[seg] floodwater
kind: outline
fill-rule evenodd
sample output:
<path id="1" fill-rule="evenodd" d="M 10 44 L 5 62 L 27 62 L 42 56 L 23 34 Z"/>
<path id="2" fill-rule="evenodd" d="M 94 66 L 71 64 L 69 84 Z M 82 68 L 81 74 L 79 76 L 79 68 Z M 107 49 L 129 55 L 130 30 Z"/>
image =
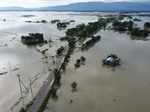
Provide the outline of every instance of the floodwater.
<path id="1" fill-rule="evenodd" d="M 134 40 L 130 39 L 129 35 L 125 34 L 121 34 L 116 32 L 110 31 L 102 31 L 98 32 L 102 37 L 101 41 L 96 44 L 96 45 L 89 50 L 84 52 L 78 52 L 73 55 L 71 59 L 71 62 L 68 67 L 65 74 L 63 76 L 61 81 L 62 85 L 58 92 L 58 100 L 50 100 L 47 108 L 48 108 L 45 112 L 102 112 L 146 112 L 150 111 L 150 96 L 149 98 L 150 90 L 150 69 L 149 71 L 150 65 L 150 51 L 149 53 L 150 45 L 150 41 Z M 122 59 L 122 65 L 113 69 L 102 65 L 102 61 L 105 57 L 112 53 L 116 54 Z M 85 56 L 87 60 L 85 65 L 76 70 L 74 69 L 74 65 L 77 59 L 78 59 L 82 56 Z M 78 83 L 77 90 L 76 92 L 72 92 L 71 83 L 75 82 L 74 81 Z M 150 18 L 141 18 L 145 21 L 150 20 Z M 150 37 L 147 38 L 150 39 Z"/>
<path id="2" fill-rule="evenodd" d="M 48 75 L 47 65 L 43 62 L 43 57 L 39 52 L 38 53 L 34 47 L 28 47 L 24 45 L 20 42 L 20 39 L 21 35 L 25 35 L 29 33 L 43 33 L 46 40 L 52 39 L 54 41 L 58 39 L 63 36 L 64 36 L 64 31 L 61 31 L 57 30 L 56 25 L 51 25 L 50 21 L 54 19 L 59 19 L 65 21 L 73 19 L 79 22 L 74 23 L 70 26 L 68 27 L 74 26 L 79 23 L 85 22 L 94 21 L 97 19 L 95 16 L 90 16 L 92 17 L 78 15 L 69 15 L 68 13 L 46 12 L 0 12 L 0 66 L 0 73 L 5 73 L 6 71 L 6 74 L 0 75 L 0 112 L 9 112 L 11 108 L 13 112 L 17 112 L 18 108 L 22 105 L 23 99 L 18 105 L 18 101 L 21 96 L 19 86 L 18 77 L 17 79 L 17 74 L 19 74 L 21 78 L 21 84 L 24 92 L 26 90 L 25 88 L 29 88 L 29 79 L 36 80 L 32 86 L 34 96 L 35 96 L 38 90 L 46 79 Z M 29 21 L 46 20 L 49 21 L 45 24 L 41 23 L 27 23 L 24 21 Z M 24 99 L 26 104 L 29 100 L 31 100 L 31 93 L 26 93 Z M 34 16 L 26 17 L 22 16 L 25 15 L 32 15 Z M 87 21 L 87 17 L 90 18 Z M 26 87 L 24 88 L 23 83 Z M 6 21 L 3 20 L 5 19 Z"/>
<path id="3" fill-rule="evenodd" d="M 149 71 L 150 63 L 150 51 L 149 53 L 150 45 L 150 41 L 141 41 L 131 40 L 127 34 L 120 34 L 115 32 L 109 31 L 100 31 L 99 33 L 102 37 L 101 41 L 97 43 L 94 47 L 87 51 L 74 53 L 71 62 L 68 67 L 65 75 L 63 75 L 62 82 L 62 86 L 58 92 L 59 97 L 57 101 L 50 100 L 48 106 L 48 111 L 57 112 L 124 112 L 133 112 L 150 111 L 149 103 L 150 101 L 150 96 L 149 98 L 150 90 L 149 88 L 150 84 L 150 69 Z M 40 33 L 44 33 L 45 39 L 49 39 L 56 40 L 63 36 L 64 36 L 64 31 L 57 30 L 56 25 L 50 23 L 51 20 L 56 19 L 60 19 L 64 21 L 71 20 L 77 21 L 68 27 L 72 27 L 78 24 L 83 23 L 91 22 L 97 20 L 97 16 L 90 14 L 86 13 L 62 12 L 0 12 L 0 72 L 4 72 L 7 71 L 8 73 L 0 76 L 0 112 L 9 112 L 11 107 L 16 108 L 14 105 L 18 100 L 20 96 L 19 83 L 18 84 L 17 74 L 20 74 L 22 82 L 28 87 L 29 85 L 29 78 L 32 78 L 38 74 L 40 74 L 37 80 L 33 86 L 34 96 L 47 76 L 47 67 L 44 62 L 43 64 L 42 55 L 38 53 L 34 47 L 31 48 L 24 45 L 20 42 L 20 36 L 28 33 L 32 33 L 36 32 Z M 101 64 L 101 60 L 109 54 L 116 53 L 122 60 L 122 66 L 118 67 L 114 70 L 110 68 L 104 67 Z M 73 66 L 77 58 L 80 58 L 81 54 L 87 58 L 86 65 L 82 67 L 75 71 Z M 72 94 L 70 84 L 75 80 L 78 84 L 78 91 Z M 25 21 L 33 20 L 31 21 L 43 20 L 43 19 L 49 22 L 45 24 L 41 23 L 26 23 Z M 149 21 L 150 18 L 146 17 L 147 18 L 142 17 L 143 21 Z M 24 17 L 21 15 L 35 15 L 30 17 Z M 18 70 L 14 71 L 12 70 L 18 67 Z M 7 19 L 4 23 L 3 19 Z M 28 93 L 28 97 L 32 95 Z M 142 22 L 138 25 L 144 24 Z M 69 103 L 71 99 L 73 102 Z M 14 108 L 14 112 L 16 112 Z"/>

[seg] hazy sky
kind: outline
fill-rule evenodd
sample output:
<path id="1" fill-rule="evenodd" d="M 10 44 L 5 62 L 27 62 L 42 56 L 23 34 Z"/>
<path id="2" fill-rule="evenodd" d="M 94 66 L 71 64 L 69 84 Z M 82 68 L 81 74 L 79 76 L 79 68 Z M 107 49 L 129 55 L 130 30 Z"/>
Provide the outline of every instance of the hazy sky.
<path id="1" fill-rule="evenodd" d="M 79 2 L 95 1 L 101 1 L 108 2 L 123 1 L 144 1 L 142 0 L 0 0 L 0 7 L 13 6 L 29 7 L 36 7 L 51 6 L 60 5 L 72 3 Z M 150 1 L 150 0 L 146 0 L 146 1 Z"/>

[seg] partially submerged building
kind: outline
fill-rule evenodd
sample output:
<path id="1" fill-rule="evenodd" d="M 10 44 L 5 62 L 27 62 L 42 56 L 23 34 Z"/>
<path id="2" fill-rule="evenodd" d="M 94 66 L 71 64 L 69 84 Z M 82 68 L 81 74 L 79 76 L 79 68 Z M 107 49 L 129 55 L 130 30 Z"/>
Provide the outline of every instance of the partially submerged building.
<path id="1" fill-rule="evenodd" d="M 114 67 L 120 65 L 120 63 L 121 59 L 116 55 L 114 54 L 110 54 L 110 55 L 106 57 L 106 58 L 102 60 L 104 66 L 105 65 L 106 65 Z"/>
<path id="2" fill-rule="evenodd" d="M 29 35 L 25 36 L 21 36 L 21 40 L 23 44 L 30 45 L 36 44 L 43 43 L 45 42 L 44 37 L 42 33 L 29 33 Z"/>

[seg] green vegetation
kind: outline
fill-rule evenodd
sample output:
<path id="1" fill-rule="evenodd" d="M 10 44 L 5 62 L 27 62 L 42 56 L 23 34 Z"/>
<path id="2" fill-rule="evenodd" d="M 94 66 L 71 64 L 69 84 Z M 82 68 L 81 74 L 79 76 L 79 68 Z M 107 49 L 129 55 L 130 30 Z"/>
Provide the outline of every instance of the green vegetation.
<path id="1" fill-rule="evenodd" d="M 80 61 L 81 59 L 81 64 L 85 65 L 86 58 L 83 56 L 81 56 Z"/>
<path id="2" fill-rule="evenodd" d="M 46 107 L 48 101 L 50 97 L 54 99 L 57 99 L 58 98 L 57 93 L 58 88 L 61 86 L 60 79 L 61 81 L 61 74 L 64 70 L 65 71 L 67 65 L 68 65 L 70 57 L 71 57 L 71 53 L 72 54 L 75 47 L 75 39 L 73 38 L 71 38 L 67 40 L 68 42 L 68 48 L 69 48 L 67 53 L 64 58 L 64 60 L 61 65 L 60 68 L 53 69 L 55 70 L 53 71 L 54 77 L 54 83 L 53 83 L 51 88 L 48 94 L 44 100 L 44 101 L 38 111 L 39 112 L 43 112 Z M 59 50 L 56 51 L 60 53 L 57 54 L 61 54 L 61 52 L 65 49 L 62 47 L 60 47 Z"/>
<path id="3" fill-rule="evenodd" d="M 96 43 L 100 41 L 101 37 L 102 36 L 92 36 L 89 40 L 84 43 L 83 44 L 81 48 L 82 51 L 87 50 L 94 46 Z"/>
<path id="4" fill-rule="evenodd" d="M 19 112 L 28 112 L 23 108 L 21 108 Z"/>
<path id="5" fill-rule="evenodd" d="M 43 39 L 45 38 L 44 37 L 42 33 L 29 33 L 29 34 L 25 36 L 21 36 L 21 40 L 23 44 L 28 45 L 34 45 L 42 43 L 47 43 L 47 41 Z"/>
<path id="6" fill-rule="evenodd" d="M 56 52 L 57 56 L 62 56 L 65 50 L 65 49 L 62 45 Z"/>
<path id="7" fill-rule="evenodd" d="M 28 20 L 30 21 L 26 21 L 24 22 L 31 23 L 44 23 L 42 24 L 48 23 L 48 21 L 44 20 L 39 21 L 41 20 L 34 21 Z"/>
<path id="8" fill-rule="evenodd" d="M 146 22 L 144 25 L 144 29 L 146 30 L 150 30 L 150 22 Z"/>
<path id="9" fill-rule="evenodd" d="M 77 83 L 75 82 L 74 81 L 71 85 L 72 89 L 72 93 L 73 92 L 77 91 Z"/>
<path id="10" fill-rule="evenodd" d="M 132 16 L 123 14 L 121 14 L 118 16 L 118 20 L 122 21 L 123 20 L 126 18 L 130 20 L 134 19 L 133 18 Z"/>
<path id="11" fill-rule="evenodd" d="M 124 21 L 122 22 L 118 20 L 115 20 L 115 22 L 114 20 L 112 24 L 113 30 L 121 32 L 124 32 L 132 30 L 134 23 L 133 21 Z"/>
<path id="12" fill-rule="evenodd" d="M 74 20 L 70 20 L 71 23 L 72 21 L 72 23 L 76 21 Z"/>
<path id="13" fill-rule="evenodd" d="M 140 22 L 141 20 L 137 18 L 132 19 L 137 22 Z"/>
<path id="14" fill-rule="evenodd" d="M 67 26 L 71 23 L 69 22 L 58 22 L 57 24 L 57 28 L 60 30 L 62 30 L 66 28 L 67 28 Z"/>
<path id="15" fill-rule="evenodd" d="M 65 36 L 66 37 L 61 37 L 60 39 L 61 41 L 65 41 L 69 40 L 69 37 Z"/>
<path id="16" fill-rule="evenodd" d="M 45 20 L 41 20 L 41 23 L 49 23 Z"/>
<path id="17" fill-rule="evenodd" d="M 112 28 L 114 31 L 127 33 L 132 37 L 130 38 L 140 40 L 147 39 L 145 38 L 149 35 L 150 23 L 148 22 L 147 21 L 144 25 L 144 29 L 137 28 L 134 22 L 135 21 L 137 21 L 130 16 L 122 15 L 118 16 L 111 16 L 104 18 L 102 17 L 98 19 L 98 20 L 94 22 L 90 22 L 87 24 L 80 24 L 73 28 L 67 29 L 65 33 L 66 33 L 66 36 L 61 38 L 60 40 L 63 41 L 67 41 L 68 43 L 68 50 L 66 54 L 64 54 L 65 49 L 62 45 L 56 52 L 56 56 L 61 56 L 65 55 L 63 62 L 60 65 L 60 67 L 53 70 L 54 78 L 54 82 L 49 92 L 41 106 L 38 112 L 43 112 L 45 108 L 50 97 L 54 99 L 56 99 L 58 98 L 57 93 L 58 88 L 61 86 L 61 76 L 66 70 L 68 64 L 70 60 L 71 56 L 74 52 L 74 51 L 77 47 L 81 50 L 84 51 L 89 49 L 95 45 L 96 43 L 100 41 L 101 37 L 100 35 L 96 35 L 97 32 L 101 30 L 106 30 L 108 25 L 112 25 Z M 37 37 L 39 36 L 39 41 L 41 42 L 45 41 L 43 39 L 43 35 L 39 35 L 29 34 L 30 35 L 22 38 L 24 42 L 26 41 L 30 43 L 37 41 L 38 41 Z M 55 19 L 57 20 L 52 20 L 51 23 L 54 24 L 56 23 L 58 29 L 61 30 L 66 28 L 71 22 L 76 22 L 73 20 L 68 21 L 70 22 L 60 22 L 60 20 L 59 20 Z M 86 59 L 84 56 L 82 56 L 78 59 L 77 59 L 74 65 L 75 70 L 83 65 L 85 65 Z M 76 90 L 77 88 L 77 84 L 78 83 L 74 82 L 71 84 L 72 90 Z M 26 109 L 23 108 L 19 111 L 22 112 L 26 112 Z M 126 16 L 129 20 L 123 21 Z M 43 20 L 42 23 L 46 23 L 47 22 Z M 30 39 L 29 36 L 34 37 Z M 28 105 L 27 108 L 29 108 Z"/>
<path id="18" fill-rule="evenodd" d="M 81 62 L 80 59 L 77 59 L 75 65 L 74 64 L 76 70 L 78 68 L 81 66 L 80 63 Z"/>
<path id="19" fill-rule="evenodd" d="M 146 38 L 149 34 L 149 32 L 145 30 L 143 30 L 139 28 L 133 28 L 130 33 L 131 35 L 131 39 L 136 40 L 146 40 Z"/>
<path id="20" fill-rule="evenodd" d="M 108 24 L 110 21 L 110 19 L 108 19 L 100 18 L 98 21 L 94 22 L 90 22 L 86 25 L 84 24 L 80 24 L 78 25 L 74 28 L 68 29 L 66 32 L 66 36 L 71 36 L 78 37 L 79 40 L 82 40 L 83 38 L 83 40 L 87 38 L 87 37 L 91 37 L 92 36 L 100 30 L 103 29 L 105 29 Z"/>
<path id="21" fill-rule="evenodd" d="M 75 64 L 74 65 L 75 69 L 79 68 L 81 65 L 85 65 L 86 58 L 83 56 L 81 56 L 80 59 L 77 59 Z"/>
<path id="22" fill-rule="evenodd" d="M 146 38 L 149 34 L 150 33 L 149 31 L 150 27 L 150 23 L 148 22 L 147 21 L 144 25 L 144 29 L 143 29 L 136 27 L 136 25 L 134 21 L 140 21 L 140 19 L 136 18 L 132 19 L 134 18 L 130 19 L 128 20 L 130 21 L 125 20 L 127 21 L 120 21 L 120 19 L 114 19 L 112 23 L 112 28 L 114 31 L 121 32 L 125 33 L 126 32 L 130 35 L 131 39 L 138 40 L 146 40 Z"/>
<path id="23" fill-rule="evenodd" d="M 52 89 L 49 91 L 42 104 L 37 112 L 43 112 L 45 110 L 47 103 L 49 100 L 49 99 L 52 95 L 53 94 L 55 94 L 55 91 L 53 88 L 54 88 L 52 85 Z M 53 92 L 54 92 L 54 93 L 53 93 Z"/>
<path id="24" fill-rule="evenodd" d="M 67 27 L 70 23 L 75 22 L 75 20 L 71 20 L 67 22 L 62 22 L 58 19 L 53 20 L 51 22 L 52 24 L 56 24 L 58 30 L 64 30 L 66 27 L 67 29 Z"/>
<path id="25" fill-rule="evenodd" d="M 26 18 L 31 17 L 35 17 L 35 15 L 23 15 L 20 17 L 28 17 Z"/>
<path id="26" fill-rule="evenodd" d="M 88 51 L 88 48 L 92 47 L 95 43 L 99 41 L 101 37 L 99 36 L 94 36 L 97 32 L 101 30 L 105 30 L 108 24 L 112 22 L 115 19 L 112 17 L 108 18 L 100 18 L 96 21 L 94 22 L 90 22 L 86 25 L 87 24 L 80 24 L 73 28 L 68 29 L 66 32 L 66 37 L 63 37 L 59 40 L 65 41 L 69 39 L 70 38 L 74 37 L 79 44 L 79 41 L 82 45 L 81 46 L 82 51 L 84 48 L 84 50 L 87 49 Z M 85 43 L 85 42 L 88 38 L 92 38 L 91 39 L 89 42 Z"/>
<path id="27" fill-rule="evenodd" d="M 53 24 L 60 22 L 60 20 L 59 19 L 55 19 L 50 22 Z"/>

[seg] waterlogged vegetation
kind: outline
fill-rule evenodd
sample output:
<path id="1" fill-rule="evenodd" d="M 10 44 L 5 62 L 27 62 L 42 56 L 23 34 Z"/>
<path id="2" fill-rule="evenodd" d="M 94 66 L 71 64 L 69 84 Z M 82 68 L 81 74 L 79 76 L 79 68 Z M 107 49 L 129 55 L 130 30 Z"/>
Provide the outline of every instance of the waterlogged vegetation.
<path id="1" fill-rule="evenodd" d="M 55 19 L 48 22 L 49 21 L 42 19 L 44 20 L 27 21 L 25 22 L 32 23 L 52 23 L 46 25 L 52 25 L 52 24 L 56 25 L 57 30 L 64 33 L 66 35 L 63 37 L 61 37 L 59 42 L 66 43 L 66 46 L 58 46 L 60 47 L 55 50 L 56 55 L 54 56 L 55 60 L 56 61 L 52 64 L 55 64 L 57 60 L 61 60 L 59 64 L 59 66 L 55 67 L 49 71 L 50 73 L 51 71 L 54 76 L 54 81 L 49 92 L 48 93 L 39 109 L 39 112 L 43 112 L 44 111 L 49 100 L 50 99 L 58 100 L 59 96 L 58 91 L 61 87 L 63 83 L 61 81 L 63 73 L 64 74 L 67 72 L 68 68 L 71 69 L 70 64 L 71 63 L 74 73 L 78 73 L 78 71 L 82 70 L 82 68 L 86 67 L 88 60 L 87 54 L 97 43 L 101 44 L 101 40 L 105 38 L 101 32 L 109 31 L 127 34 L 131 39 L 136 40 L 146 40 L 149 35 L 150 31 L 150 25 L 149 21 L 144 23 L 143 28 L 138 26 L 137 22 L 143 21 L 138 18 L 126 15 L 110 15 L 108 16 L 99 16 L 97 20 L 91 22 L 75 24 L 77 26 L 71 26 L 72 24 L 71 23 L 77 22 L 74 20 L 70 20 L 64 21 L 59 19 Z M 21 35 L 21 40 L 23 44 L 30 45 L 39 45 L 42 43 L 41 47 L 42 46 L 50 44 L 49 48 L 48 49 L 44 50 L 42 54 L 46 56 L 44 57 L 49 60 L 50 60 L 47 55 L 46 57 L 47 52 L 50 47 L 54 47 L 52 42 L 59 41 L 57 40 L 52 40 L 48 42 L 44 40 L 44 34 L 40 33 L 29 33 L 28 35 L 22 36 Z M 78 85 L 77 80 L 73 80 L 72 83 L 69 82 L 72 92 L 78 92 L 77 89 L 80 88 L 80 81 Z M 21 108 L 20 112 L 27 112 L 28 110 L 32 105 L 32 103 L 29 103 L 25 108 Z M 73 61 L 72 56 L 81 52 L 86 54 L 82 54 L 74 60 Z M 99 64 L 101 65 L 102 63 L 107 65 L 111 64 L 106 63 L 101 59 L 99 59 Z M 120 60 L 115 62 L 115 66 L 113 63 L 112 67 L 115 67 L 117 65 L 120 65 Z M 108 47 L 108 48 L 105 49 L 108 49 L 107 55 L 111 53 L 109 49 L 112 49 Z M 115 55 L 112 56 L 116 61 L 118 57 Z M 73 101 L 71 98 L 70 102 L 73 103 Z M 119 59 L 122 58 L 121 56 Z"/>
<path id="2" fill-rule="evenodd" d="M 65 21 L 65 22 L 58 19 L 53 19 L 55 20 L 51 20 L 51 24 L 56 24 L 58 30 L 64 30 L 69 26 L 67 25 L 71 25 L 70 24 L 75 22 L 75 20 Z"/>
<path id="3" fill-rule="evenodd" d="M 77 84 L 78 86 L 77 82 L 73 82 L 72 84 L 71 82 L 72 92 L 76 92 L 77 90 Z"/>
<path id="4" fill-rule="evenodd" d="M 79 68 L 81 65 L 85 65 L 86 59 L 84 56 L 81 56 L 80 59 L 77 59 L 75 64 L 74 65 L 75 69 Z"/>
<path id="5" fill-rule="evenodd" d="M 67 28 L 67 26 L 71 23 L 69 22 L 58 22 L 57 24 L 57 28 L 60 30 L 62 30 L 66 28 Z"/>
<path id="6" fill-rule="evenodd" d="M 150 31 L 150 22 L 145 22 L 144 25 L 144 29 L 148 31 Z"/>
<path id="7" fill-rule="evenodd" d="M 45 41 L 44 38 L 44 37 L 42 33 L 30 33 L 26 36 L 21 36 L 21 40 L 23 44 L 30 45 L 34 45 L 43 43 L 47 43 L 46 39 Z"/>
<path id="8" fill-rule="evenodd" d="M 35 17 L 35 15 L 23 15 L 20 17 L 30 18 L 31 17 Z"/>
<path id="9" fill-rule="evenodd" d="M 77 39 L 81 40 L 83 39 L 83 40 L 87 38 L 88 37 L 92 36 L 100 30 L 103 29 L 105 29 L 108 23 L 109 23 L 109 19 L 100 18 L 98 21 L 94 22 L 89 22 L 87 25 L 83 24 L 78 25 L 74 28 L 69 29 L 66 31 L 66 35 L 69 36 L 73 36 L 80 37 Z"/>
<path id="10" fill-rule="evenodd" d="M 52 25 L 53 24 L 58 23 L 61 21 L 58 19 L 53 19 L 55 20 L 51 20 Z"/>
<path id="11" fill-rule="evenodd" d="M 138 27 L 136 23 L 138 20 L 138 22 L 141 21 L 140 19 L 136 18 L 129 17 L 128 20 L 124 20 L 124 18 L 127 16 L 125 16 L 120 19 L 114 19 L 114 21 L 112 23 L 112 29 L 115 31 L 122 33 L 126 33 L 130 35 L 131 39 L 138 40 L 146 40 L 146 39 L 149 35 L 149 31 L 147 30 L 149 25 L 148 25 L 147 21 L 144 25 L 143 28 Z"/>
<path id="12" fill-rule="evenodd" d="M 58 48 L 56 52 L 57 56 L 62 56 L 65 50 L 65 49 L 62 45 L 59 49 Z"/>
<path id="13" fill-rule="evenodd" d="M 82 46 L 81 47 L 82 52 L 83 51 L 87 50 L 91 48 L 99 41 L 100 41 L 101 37 L 102 36 L 93 36 L 90 38 L 86 41 L 85 40 Z"/>
<path id="14" fill-rule="evenodd" d="M 89 37 L 93 36 L 96 33 L 101 30 L 107 30 L 109 29 L 108 26 L 112 28 L 109 30 L 113 30 L 120 33 L 126 33 L 130 35 L 131 39 L 144 40 L 149 34 L 149 22 L 146 22 L 143 27 L 144 28 L 141 28 L 137 26 L 137 22 L 141 22 L 141 19 L 137 18 L 138 17 L 133 17 L 129 15 L 125 15 L 121 14 L 123 15 L 110 15 L 103 17 L 99 17 L 99 19 L 98 20 L 94 22 L 90 22 L 87 24 L 80 24 L 73 28 L 67 29 L 66 33 L 66 37 L 72 36 L 75 37 L 75 36 L 80 38 L 77 39 L 83 41 L 88 37 Z M 55 19 L 50 21 L 51 24 L 56 24 L 58 30 L 66 30 L 66 29 L 70 24 L 75 22 L 75 20 L 65 21 L 63 21 L 59 19 Z M 32 23 L 48 23 L 48 21 L 44 20 L 38 21 L 39 20 L 35 21 L 27 21 L 25 22 Z M 64 39 L 63 37 L 62 39 Z"/>
<path id="15" fill-rule="evenodd" d="M 24 22 L 29 23 L 41 23 L 45 24 L 49 22 L 46 20 L 41 20 L 33 21 L 29 20 Z"/>
<path id="16" fill-rule="evenodd" d="M 128 75 L 134 75 L 127 72 L 125 72 L 123 76 L 122 74 L 122 70 L 115 71 L 108 73 L 104 66 L 99 70 L 100 66 L 96 64 L 97 66 L 92 67 L 93 66 L 90 61 L 87 66 L 82 67 L 82 63 L 83 61 L 85 65 L 86 60 L 95 61 L 99 60 L 99 62 L 95 62 L 95 63 L 100 63 L 112 67 L 121 66 L 119 67 L 125 66 L 124 63 L 120 63 L 120 61 L 125 61 L 121 59 L 123 59 L 125 54 L 130 52 L 129 51 L 124 53 L 120 56 L 119 54 L 119 58 L 117 55 L 111 53 L 117 52 L 121 53 L 125 51 L 120 51 L 117 49 L 123 49 L 121 48 L 117 48 L 119 47 L 117 42 L 116 41 L 116 45 L 112 45 L 113 41 L 113 39 L 117 38 L 111 33 L 107 35 L 107 39 L 111 38 L 111 41 L 105 44 L 101 42 L 98 41 L 102 40 L 104 43 L 106 37 L 102 33 L 106 31 L 107 33 L 112 32 L 119 35 L 118 38 L 122 37 L 122 36 L 127 35 L 124 37 L 131 37 L 131 39 L 138 40 L 142 41 L 143 40 L 147 39 L 149 35 L 149 23 L 145 23 L 143 27 L 139 27 L 137 23 L 137 22 L 143 21 L 137 18 L 135 20 L 135 17 L 122 15 L 123 16 L 114 16 L 100 17 L 97 21 L 93 22 L 85 23 L 76 25 L 75 27 L 67 29 L 66 31 L 66 35 L 59 40 L 63 41 L 74 40 L 75 45 L 74 50 L 74 55 L 75 61 L 72 62 L 68 61 L 72 64 L 75 71 L 71 70 L 71 66 L 69 67 L 68 74 L 63 77 L 66 77 L 62 80 L 66 83 L 64 83 L 65 86 L 61 89 L 59 94 L 60 94 L 61 99 L 59 100 L 66 99 L 62 101 L 59 101 L 59 103 L 65 103 L 60 106 L 56 104 L 56 110 L 63 110 L 66 107 L 70 109 L 65 109 L 70 111 L 73 108 L 69 105 L 75 106 L 74 105 L 77 107 L 82 105 L 82 109 L 80 108 L 79 110 L 85 111 L 85 110 L 89 111 L 90 108 L 86 109 L 88 108 L 84 106 L 83 107 L 85 100 L 90 106 L 91 102 L 89 104 L 88 101 L 93 101 L 92 104 L 97 104 L 97 102 L 101 102 L 98 104 L 103 106 L 103 102 L 111 104 L 109 105 L 119 105 L 117 109 L 119 108 L 120 110 L 120 105 L 125 107 L 125 104 L 121 105 L 121 100 L 127 100 L 125 99 L 124 98 L 124 94 L 126 94 L 128 99 L 128 92 L 126 92 L 127 88 L 128 88 L 133 89 L 129 87 L 129 85 L 133 87 L 132 82 L 126 87 L 122 89 L 124 91 L 121 93 L 122 97 L 118 95 L 121 95 L 116 93 L 116 90 L 114 90 L 115 92 L 110 91 L 111 96 L 107 95 L 110 88 L 118 89 L 118 93 L 120 88 L 124 87 L 124 84 L 128 84 L 128 82 L 126 82 L 126 77 L 127 79 Z M 110 100 L 108 102 L 104 100 L 102 102 L 99 100 L 94 103 L 98 96 L 102 98 L 107 97 L 106 100 Z M 72 92 L 78 92 L 79 96 L 74 98 L 74 93 L 68 93 L 68 89 L 71 89 Z M 98 43 L 100 47 L 94 47 L 95 49 L 99 49 L 101 50 L 93 51 L 89 49 L 93 47 L 93 46 Z M 118 79 L 118 77 L 122 79 L 122 85 L 117 85 Z M 81 53 L 82 54 L 75 56 L 76 52 L 81 51 L 85 51 Z M 131 66 L 128 68 L 120 68 L 125 70 L 137 65 L 128 65 L 126 66 Z M 112 78 L 116 79 L 117 80 L 112 80 L 114 81 L 115 85 L 111 86 L 113 84 L 109 82 L 113 79 Z M 96 94 L 96 97 L 92 98 L 91 97 L 91 93 Z M 89 57 L 84 56 L 80 58 L 84 53 Z M 123 44 L 121 47 L 126 46 L 123 42 L 120 44 Z M 102 108 L 98 109 L 96 108 L 98 107 L 93 107 L 97 109 L 96 112 L 100 110 Z M 107 86 L 106 88 L 107 90 L 103 87 L 103 84 Z M 108 104 L 104 109 L 105 110 L 107 111 Z M 70 84 L 71 88 L 68 87 L 67 84 Z M 100 60 L 102 56 L 104 60 Z M 95 70 L 96 67 L 97 67 L 98 70 L 96 71 Z M 105 57 L 103 54 L 106 54 L 106 59 Z M 106 80 L 102 77 L 104 76 L 107 80 Z M 129 48 L 131 47 L 132 48 L 132 45 L 130 45 Z M 92 88 L 91 85 L 95 85 Z M 87 53 L 92 53 L 91 55 L 89 54 Z M 129 78 L 130 82 L 132 80 Z M 98 95 L 100 94 L 102 90 L 102 94 Z M 64 108 L 62 108 L 62 105 L 64 106 Z M 92 55 L 96 55 L 95 57 L 93 56 Z M 95 72 L 98 72 L 97 75 Z M 51 105 L 51 102 L 48 104 Z M 111 110 L 109 109 L 108 109 L 109 112 Z M 133 50 L 133 52 L 137 52 Z M 103 53 L 102 55 L 99 53 Z M 133 53 L 132 55 L 129 55 L 132 57 Z M 88 58 L 92 58 L 91 60 Z M 102 85 L 102 89 L 100 89 L 101 87 Z M 115 96 L 116 94 L 119 96 Z M 132 97 L 129 97 L 132 99 L 133 95 Z M 70 104 L 68 104 L 69 100 Z M 73 110 L 77 110 L 79 109 L 75 109 Z M 134 44 L 134 41 L 133 43 L 130 44 Z M 132 49 L 131 50 L 130 54 L 132 51 Z M 69 82 L 74 81 L 71 83 Z M 98 58 L 96 58 L 97 55 Z M 135 77 L 132 78 L 135 79 Z M 84 100 L 84 102 L 81 101 Z M 102 46 L 104 45 L 105 47 Z M 87 70 L 88 72 L 85 71 Z M 93 77 L 94 74 L 94 79 Z M 90 91 L 93 90 L 92 92 Z"/>
<path id="17" fill-rule="evenodd" d="M 134 22 L 130 20 L 131 21 L 122 21 L 124 22 L 117 20 L 115 20 L 115 22 L 114 20 L 112 24 L 113 30 L 121 32 L 131 31 L 133 28 Z"/>
<path id="18" fill-rule="evenodd" d="M 134 28 L 130 31 L 132 32 L 129 32 L 131 36 L 131 39 L 136 40 L 146 40 L 149 35 L 149 31 L 148 31 L 144 29 L 144 30 L 137 27 L 138 28 Z"/>
<path id="19" fill-rule="evenodd" d="M 57 99 L 58 98 L 57 94 L 57 90 L 60 88 L 61 84 L 61 77 L 62 73 L 64 73 L 69 62 L 72 54 L 74 52 L 75 46 L 75 39 L 73 38 L 71 39 L 70 39 L 66 42 L 68 42 L 68 50 L 65 56 L 64 55 L 64 60 L 63 61 L 60 65 L 59 68 L 54 69 L 53 74 L 54 72 L 54 78 L 55 76 L 54 81 L 54 82 L 51 89 L 49 95 L 50 93 L 50 95 L 53 99 Z M 62 55 L 62 53 L 64 50 L 63 46 L 62 48 L 61 46 L 57 51 L 57 55 Z M 45 104 L 44 106 L 46 106 Z"/>
<path id="20" fill-rule="evenodd" d="M 79 47 L 83 50 L 87 50 L 91 47 L 101 39 L 101 36 L 97 35 L 99 36 L 95 36 L 96 33 L 101 30 L 105 30 L 107 26 L 107 25 L 111 20 L 110 18 L 104 19 L 105 18 L 101 18 L 99 19 L 95 22 L 90 22 L 87 24 L 80 24 L 75 27 L 68 29 L 67 28 L 66 35 L 66 36 L 61 38 L 60 40 L 64 41 L 72 38 L 75 38 L 77 44 L 81 46 L 77 46 Z"/>

